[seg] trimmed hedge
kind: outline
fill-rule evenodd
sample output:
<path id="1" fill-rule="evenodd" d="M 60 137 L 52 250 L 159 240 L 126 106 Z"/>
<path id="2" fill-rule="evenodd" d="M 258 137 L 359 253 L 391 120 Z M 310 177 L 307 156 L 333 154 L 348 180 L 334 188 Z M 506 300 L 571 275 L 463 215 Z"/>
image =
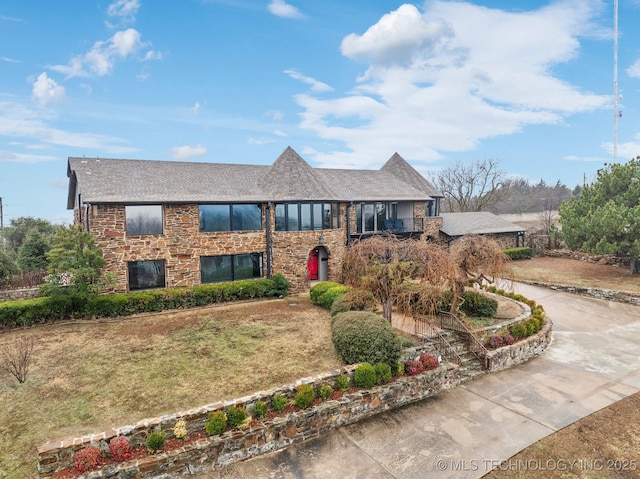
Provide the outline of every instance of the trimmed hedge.
<path id="1" fill-rule="evenodd" d="M 504 249 L 503 252 L 512 260 L 532 259 L 532 248 L 524 247 L 520 247 L 518 248 L 512 248 Z"/>
<path id="2" fill-rule="evenodd" d="M 337 353 L 347 364 L 361 363 L 366 362 L 373 364 L 383 362 L 395 368 L 402 351 L 401 341 L 388 321 L 381 316 L 372 312 L 356 311 L 349 311 L 335 316 L 332 321 L 332 340 Z"/>
<path id="3" fill-rule="evenodd" d="M 53 296 L 22 300 L 0 302 L 0 329 L 21 327 L 73 318 L 92 318 L 124 316 L 141 313 L 202 306 L 217 303 L 259 298 L 284 296 L 288 293 L 289 284 L 281 274 L 273 278 L 204 285 L 186 288 L 162 289 L 129 293 L 108 294 L 89 297 L 77 294 Z"/>
<path id="4" fill-rule="evenodd" d="M 498 306 L 498 301 L 474 290 L 468 290 L 463 293 L 462 297 L 463 301 L 459 309 L 469 316 L 487 318 L 493 318 L 497 312 Z"/>

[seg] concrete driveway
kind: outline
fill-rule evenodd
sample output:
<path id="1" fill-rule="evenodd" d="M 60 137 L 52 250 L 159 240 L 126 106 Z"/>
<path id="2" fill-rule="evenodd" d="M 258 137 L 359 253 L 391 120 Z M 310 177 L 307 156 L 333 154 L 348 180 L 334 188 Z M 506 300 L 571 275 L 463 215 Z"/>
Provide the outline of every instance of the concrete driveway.
<path id="1" fill-rule="evenodd" d="M 198 476 L 204 478 L 404 478 L 479 478 L 506 459 L 538 440 L 616 401 L 640 390 L 640 309 L 633 306 L 593 299 L 525 285 L 516 285 L 516 291 L 543 305 L 554 325 L 553 342 L 542 356 L 518 367 L 485 376 L 426 400 L 332 432 L 325 436 L 279 452 Z M 562 458 L 570 461 L 584 458 Z"/>

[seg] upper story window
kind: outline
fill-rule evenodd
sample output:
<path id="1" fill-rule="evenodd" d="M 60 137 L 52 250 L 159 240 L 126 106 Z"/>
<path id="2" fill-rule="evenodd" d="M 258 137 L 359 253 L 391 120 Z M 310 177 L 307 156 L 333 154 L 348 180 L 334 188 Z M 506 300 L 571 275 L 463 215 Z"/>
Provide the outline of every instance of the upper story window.
<path id="1" fill-rule="evenodd" d="M 439 216 L 440 204 L 440 198 L 436 198 L 428 201 L 426 207 L 426 216 L 428 217 L 432 217 Z"/>
<path id="2" fill-rule="evenodd" d="M 276 231 L 288 231 L 334 229 L 339 228 L 339 203 L 313 203 L 309 202 L 299 203 L 295 203 L 277 203 L 275 206 L 275 227 Z"/>
<path id="3" fill-rule="evenodd" d="M 154 235 L 163 233 L 163 210 L 162 205 L 125 205 L 126 233 L 128 236 L 139 235 Z"/>
<path id="4" fill-rule="evenodd" d="M 262 230 L 262 217 L 260 204 L 215 204 L 213 205 L 199 205 L 200 227 L 200 232 L 206 232 Z"/>
<path id="5" fill-rule="evenodd" d="M 398 213 L 398 207 L 397 203 L 358 203 L 356 206 L 356 233 L 381 231 L 396 228 Z"/>

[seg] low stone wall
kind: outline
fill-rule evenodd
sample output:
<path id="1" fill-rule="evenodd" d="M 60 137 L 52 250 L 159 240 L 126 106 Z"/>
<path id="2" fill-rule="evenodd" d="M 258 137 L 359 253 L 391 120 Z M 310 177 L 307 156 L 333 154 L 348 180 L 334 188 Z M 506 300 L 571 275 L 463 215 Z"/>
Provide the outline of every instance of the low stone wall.
<path id="1" fill-rule="evenodd" d="M 502 347 L 488 352 L 487 356 L 488 372 L 494 372 L 509 368 L 526 362 L 538 356 L 551 344 L 552 338 L 552 321 L 546 318 L 546 322 L 539 332 L 511 345 Z"/>
<path id="2" fill-rule="evenodd" d="M 458 366 L 443 362 L 437 369 L 414 376 L 403 376 L 389 383 L 349 393 L 338 399 L 325 401 L 316 406 L 271 419 L 263 419 L 246 428 L 227 431 L 221 435 L 205 438 L 176 450 L 105 467 L 98 471 L 87 473 L 80 477 L 124 479 L 151 477 L 174 477 L 229 464 L 283 448 L 318 436 L 334 428 L 353 423 L 376 414 L 421 400 L 458 385 L 468 379 Z M 73 464 L 75 452 L 89 446 L 107 449 L 110 440 L 119 436 L 126 436 L 133 448 L 144 445 L 147 435 L 154 431 L 164 431 L 168 439 L 174 437 L 173 429 L 178 419 L 186 422 L 188 434 L 204 430 L 204 423 L 210 412 L 224 409 L 230 406 L 244 405 L 249 413 L 255 403 L 260 400 L 269 402 L 276 393 L 292 399 L 297 385 L 306 383 L 313 384 L 316 389 L 322 384 L 334 385 L 335 378 L 344 373 L 352 376 L 356 366 L 350 366 L 312 378 L 301 379 L 295 383 L 230 401 L 212 404 L 196 409 L 156 418 L 145 419 L 132 426 L 125 426 L 82 437 L 72 437 L 43 445 L 38 450 L 38 467 L 41 477 L 51 477 L 57 471 Z"/>
<path id="3" fill-rule="evenodd" d="M 500 295 L 483 291 L 483 294 L 493 298 L 516 303 L 523 309 L 523 313 L 514 318 L 510 319 L 482 328 L 474 329 L 474 335 L 480 340 L 484 342 L 485 341 L 502 329 L 513 324 L 523 321 L 531 317 L 531 309 L 528 304 Z"/>
<path id="4" fill-rule="evenodd" d="M 13 300 L 28 299 L 34 298 L 39 296 L 39 288 L 21 288 L 23 289 L 9 290 L 0 290 L 0 302 Z"/>
<path id="5" fill-rule="evenodd" d="M 533 286 L 542 287 L 560 291 L 572 293 L 599 299 L 640 306 L 640 293 L 585 287 L 563 285 L 533 281 L 519 280 L 519 282 Z"/>
<path id="6" fill-rule="evenodd" d="M 611 265 L 629 268 L 630 262 L 629 256 L 621 257 L 613 255 L 593 255 L 578 251 L 574 251 L 565 248 L 561 249 L 545 249 L 543 253 L 544 256 L 565 258 L 573 259 L 598 264 Z"/>

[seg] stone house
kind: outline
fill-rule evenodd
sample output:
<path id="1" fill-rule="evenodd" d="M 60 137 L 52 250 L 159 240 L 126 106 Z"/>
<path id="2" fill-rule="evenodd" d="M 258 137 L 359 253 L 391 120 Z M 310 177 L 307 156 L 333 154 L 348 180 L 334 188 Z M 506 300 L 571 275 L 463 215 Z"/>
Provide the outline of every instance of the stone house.
<path id="1" fill-rule="evenodd" d="M 454 241 L 459 238 L 466 235 L 483 235 L 488 236 L 496 241 L 504 249 L 525 246 L 524 237 L 526 229 L 520 226 L 510 222 L 493 213 L 481 211 L 482 212 L 442 213 L 442 224 L 440 230 L 440 240 L 444 245 L 449 245 Z"/>
<path id="2" fill-rule="evenodd" d="M 288 146 L 272 166 L 69 157 L 67 174 L 69 179 L 68 209 L 74 209 L 74 221 L 92 234 L 106 261 L 105 269 L 117 276 L 117 291 L 186 286 L 271 276 L 281 273 L 291 282 L 293 291 L 305 290 L 313 280 L 340 280 L 342 260 L 347 247 L 355 239 L 385 232 L 418 240 L 437 239 L 442 221 L 439 212 L 441 194 L 396 152 L 379 170 L 354 170 L 313 168 Z"/>

